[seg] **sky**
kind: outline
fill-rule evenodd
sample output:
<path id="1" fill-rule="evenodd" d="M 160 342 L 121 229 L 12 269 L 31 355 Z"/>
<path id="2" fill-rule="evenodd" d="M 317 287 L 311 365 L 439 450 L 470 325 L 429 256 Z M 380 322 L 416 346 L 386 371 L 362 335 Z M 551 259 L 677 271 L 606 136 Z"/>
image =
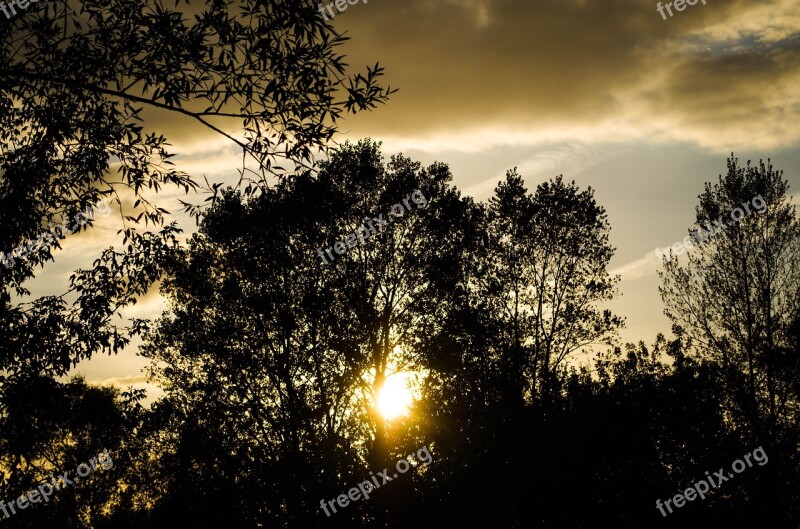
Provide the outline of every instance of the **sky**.
<path id="1" fill-rule="evenodd" d="M 742 161 L 770 158 L 791 184 L 790 193 L 800 192 L 800 4 L 799 0 L 701 0 L 664 19 L 652 0 L 358 0 L 333 18 L 334 26 L 352 38 L 340 49 L 352 67 L 360 70 L 379 61 L 385 69 L 384 82 L 399 90 L 386 105 L 341 121 L 339 141 L 369 137 L 383 142 L 384 156 L 400 153 L 427 164 L 437 160 L 450 165 L 456 187 L 479 201 L 487 200 L 507 170 L 517 166 L 531 192 L 540 183 L 559 174 L 583 187 L 592 186 L 599 203 L 606 208 L 611 226 L 611 241 L 617 250 L 609 268 L 621 277 L 619 297 L 608 306 L 627 321 L 620 340 L 653 342 L 657 332 L 670 333 L 658 292 L 656 247 L 666 247 L 685 238 L 694 218 L 694 209 L 705 182 L 714 181 L 726 170 L 726 158 L 733 153 Z M 149 124 L 164 132 L 174 145 L 178 167 L 200 179 L 232 182 L 241 163 L 241 153 L 189 120 L 144 113 Z M 89 233 L 71 236 L 57 258 L 32 285 L 34 295 L 62 291 L 69 273 L 112 241 L 120 220 L 110 216 Z M 116 357 L 97 357 L 75 369 L 91 382 L 147 387 L 141 369 L 147 362 L 130 349 Z M 166 305 L 154 291 L 124 316 L 156 317 Z M 179 213 L 175 217 L 188 235 L 195 229 L 194 221 Z M 177 189 L 164 197 L 170 211 L 179 212 Z"/>

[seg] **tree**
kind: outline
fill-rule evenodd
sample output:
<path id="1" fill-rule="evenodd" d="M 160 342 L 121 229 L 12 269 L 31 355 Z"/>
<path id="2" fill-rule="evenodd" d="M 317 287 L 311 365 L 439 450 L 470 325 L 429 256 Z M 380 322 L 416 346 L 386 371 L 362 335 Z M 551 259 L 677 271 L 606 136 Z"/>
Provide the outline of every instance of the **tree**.
<path id="1" fill-rule="evenodd" d="M 202 523 L 201 506 L 187 491 L 213 484 L 234 498 L 243 489 L 256 496 L 233 515 L 245 525 L 262 520 L 312 526 L 326 519 L 319 507 L 319 499 L 335 497 L 370 470 L 381 470 L 392 457 L 419 448 L 418 436 L 400 421 L 388 436 L 386 420 L 375 411 L 376 394 L 391 373 L 406 368 L 419 356 L 424 338 L 417 330 L 432 319 L 429 283 L 458 245 L 446 241 L 451 223 L 447 215 L 460 211 L 460 196 L 446 186 L 451 174 L 442 163 L 426 168 L 399 155 L 384 165 L 377 143 L 365 141 L 336 149 L 315 175 L 300 175 L 248 200 L 231 190 L 203 217 L 200 232 L 192 239 L 188 251 L 173 263 L 163 291 L 173 306 L 149 336 L 142 353 L 154 360 L 154 371 L 168 392 L 161 406 L 182 419 L 163 461 L 182 455 L 181 480 L 171 480 L 161 504 L 172 511 L 195 512 Z M 360 523 L 381 515 L 381 499 L 356 504 L 335 519 L 342 523 Z M 337 240 L 348 241 L 346 251 L 332 260 L 323 251 Z M 190 442 L 200 431 L 210 441 L 200 450 Z M 369 218 L 375 230 L 357 232 Z M 361 244 L 347 234 L 362 233 Z"/>
<path id="2" fill-rule="evenodd" d="M 0 442 L 0 464 L 4 470 L 0 483 L 0 494 L 6 503 L 46 483 L 52 483 L 52 476 L 68 472 L 72 483 L 54 492 L 45 505 L 39 497 L 37 508 L 18 512 L 3 522 L 13 527 L 38 527 L 55 524 L 71 528 L 96 527 L 106 522 L 109 512 L 118 507 L 120 500 L 120 483 L 126 483 L 132 460 L 130 447 L 133 431 L 141 412 L 141 392 L 134 391 L 122 393 L 115 389 L 90 387 L 80 377 L 64 382 L 57 382 L 46 376 L 28 376 L 23 379 L 16 377 L 4 383 L 0 429 L 4 433 Z M 101 471 L 96 469 L 80 480 L 75 479 L 77 466 L 106 451 L 111 461 Z"/>
<path id="3" fill-rule="evenodd" d="M 546 398 L 565 366 L 564 360 L 574 353 L 594 344 L 608 343 L 623 321 L 606 310 L 599 309 L 597 304 L 612 298 L 619 278 L 609 276 L 606 268 L 615 250 L 608 243 L 609 226 L 604 209 L 596 204 L 591 188 L 581 192 L 574 183 L 565 184 L 561 177 L 539 185 L 533 195 L 527 193 L 521 176 L 514 170 L 507 173 L 505 182 L 500 183 L 489 203 L 489 251 L 480 287 L 491 302 L 492 314 L 499 320 L 502 348 L 508 356 L 501 360 L 504 379 L 511 384 L 513 396 L 518 402 L 532 402 L 541 396 Z"/>
<path id="4" fill-rule="evenodd" d="M 800 360 L 794 347 L 793 331 L 800 309 L 800 223 L 787 195 L 788 185 L 781 173 L 768 164 L 740 166 L 736 157 L 727 160 L 727 173 L 714 185 L 707 184 L 696 209 L 696 228 L 690 229 L 690 236 L 700 241 L 682 264 L 676 255 L 665 258 L 660 291 L 666 307 L 665 312 L 695 344 L 697 353 L 718 363 L 728 374 L 725 390 L 733 409 L 749 426 L 754 437 L 776 436 L 783 427 L 797 423 L 798 406 L 797 379 L 800 374 Z M 710 235 L 699 227 L 724 220 L 727 226 Z M 755 206 L 749 214 L 743 211 L 744 204 Z"/>
<path id="5" fill-rule="evenodd" d="M 498 486 L 517 474 L 545 475 L 544 463 L 530 454 L 545 453 L 558 446 L 554 429 L 563 426 L 559 419 L 568 371 L 566 359 L 577 351 L 609 341 L 622 320 L 596 306 L 612 296 L 617 279 L 609 276 L 605 268 L 614 250 L 608 244 L 608 224 L 603 209 L 595 203 L 592 190 L 580 191 L 574 183 L 566 185 L 560 177 L 539 185 L 534 193 L 529 193 L 516 170 L 509 171 L 487 204 L 468 209 L 463 218 L 468 219 L 458 240 L 464 252 L 445 277 L 452 278 L 435 294 L 436 325 L 424 333 L 430 346 L 426 352 L 424 366 L 429 372 L 422 415 L 438 449 L 436 477 L 428 484 L 426 515 L 438 525 L 466 525 L 479 520 L 488 525 L 526 526 L 524 521 L 541 523 L 543 510 L 552 507 L 544 501 L 529 496 L 527 489 Z"/>
<path id="6" fill-rule="evenodd" d="M 770 503 L 776 515 L 796 511 L 797 496 L 800 463 L 800 431 L 798 427 L 800 362 L 797 345 L 797 324 L 800 311 L 800 222 L 787 194 L 788 184 L 769 162 L 742 166 L 732 155 L 727 162 L 727 173 L 714 185 L 707 184 L 696 208 L 696 227 L 689 231 L 696 243 L 683 264 L 675 254 L 665 258 L 660 291 L 668 314 L 677 329 L 694 343 L 693 354 L 717 364 L 724 375 L 719 379 L 723 405 L 733 426 L 741 431 L 751 446 L 761 446 L 775 454 L 775 464 L 768 469 L 769 483 L 753 492 L 763 504 Z M 712 222 L 719 227 L 711 234 L 699 228 Z M 746 204 L 755 206 L 748 214 Z"/>

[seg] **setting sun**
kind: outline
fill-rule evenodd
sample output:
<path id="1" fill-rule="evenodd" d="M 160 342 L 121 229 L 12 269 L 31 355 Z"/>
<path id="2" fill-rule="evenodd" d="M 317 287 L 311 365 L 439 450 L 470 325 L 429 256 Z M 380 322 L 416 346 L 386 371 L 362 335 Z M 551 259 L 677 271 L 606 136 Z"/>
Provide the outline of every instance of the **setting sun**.
<path id="1" fill-rule="evenodd" d="M 388 377 L 379 391 L 377 399 L 377 408 L 380 413 L 385 419 L 390 420 L 400 416 L 407 415 L 412 399 L 412 393 L 409 387 L 409 382 L 407 374 L 397 374 Z"/>

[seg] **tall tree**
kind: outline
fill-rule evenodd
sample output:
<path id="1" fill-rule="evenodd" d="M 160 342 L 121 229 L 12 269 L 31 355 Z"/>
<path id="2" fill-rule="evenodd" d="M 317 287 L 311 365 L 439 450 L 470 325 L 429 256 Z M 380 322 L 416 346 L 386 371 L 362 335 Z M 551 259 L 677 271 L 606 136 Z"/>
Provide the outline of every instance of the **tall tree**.
<path id="1" fill-rule="evenodd" d="M 179 428 L 173 452 L 185 454 L 191 475 L 203 468 L 208 474 L 174 484 L 173 493 L 199 481 L 224 483 L 228 491 L 246 486 L 265 493 L 235 515 L 245 523 L 266 515 L 274 521 L 312 525 L 324 518 L 318 501 L 338 495 L 344 486 L 365 475 L 370 468 L 381 470 L 390 459 L 420 445 L 401 423 L 388 434 L 385 419 L 376 410 L 376 395 L 387 377 L 413 363 L 424 340 L 417 331 L 431 316 L 430 283 L 455 244 L 447 243 L 449 216 L 459 211 L 460 195 L 446 186 L 451 174 L 442 163 L 426 168 L 399 155 L 384 165 L 377 144 L 366 141 L 336 149 L 315 175 L 303 175 L 247 200 L 231 191 L 207 213 L 186 254 L 176 261 L 163 288 L 173 308 L 156 326 L 144 350 L 168 393 L 164 404 L 188 422 Z M 368 520 L 378 503 L 357 504 L 336 520 Z M 183 439 L 202 430 L 215 444 L 187 454 Z M 248 463 L 236 470 L 231 459 L 233 453 Z M 224 474 L 210 463 L 216 457 L 224 461 Z M 180 501 L 171 493 L 163 498 L 164 503 Z M 339 240 L 336 253 L 324 253 Z"/>
<path id="2" fill-rule="evenodd" d="M 573 183 L 567 184 L 559 177 L 539 185 L 533 195 L 528 193 L 521 176 L 514 170 L 507 173 L 505 182 L 500 183 L 488 205 L 490 246 L 481 287 L 492 303 L 492 312 L 500 321 L 502 349 L 508 355 L 501 360 L 504 374 L 517 403 L 535 401 L 538 396 L 547 396 L 550 388 L 564 369 L 567 356 L 593 345 L 610 342 L 623 320 L 597 305 L 612 298 L 619 278 L 610 276 L 606 269 L 614 250 L 609 243 L 609 226 L 605 210 L 596 203 L 591 188 L 582 191 Z"/>
<path id="3" fill-rule="evenodd" d="M 688 231 L 696 243 L 684 262 L 673 254 L 665 258 L 660 291 L 666 307 L 665 311 L 679 330 L 694 342 L 692 353 L 720 365 L 722 372 L 720 388 L 729 421 L 755 446 L 762 445 L 775 454 L 774 463 L 768 470 L 770 482 L 753 492 L 764 503 L 771 503 L 774 513 L 796 512 L 797 497 L 800 462 L 800 391 L 800 357 L 797 346 L 797 324 L 800 311 L 800 221 L 788 195 L 788 185 L 781 172 L 766 163 L 740 165 L 732 155 L 727 162 L 727 172 L 713 185 L 707 184 L 696 208 L 696 226 Z M 717 228 L 710 233 L 701 227 L 716 222 Z"/>
<path id="4" fill-rule="evenodd" d="M 698 353 L 720 364 L 728 373 L 726 391 L 729 398 L 756 436 L 775 435 L 782 426 L 796 424 L 800 410 L 796 388 L 800 370 L 800 361 L 795 348 L 793 334 L 800 310 L 800 224 L 787 194 L 788 186 L 781 173 L 767 163 L 739 165 L 738 159 L 732 157 L 727 160 L 727 172 L 715 185 L 707 184 L 696 208 L 696 225 L 689 233 L 698 242 L 683 263 L 676 255 L 665 258 L 660 291 L 666 307 L 665 312 L 696 344 Z M 709 233 L 701 227 L 721 220 L 726 226 Z"/>
<path id="5" fill-rule="evenodd" d="M 604 211 L 595 201 L 591 190 L 580 191 L 575 184 L 565 184 L 560 177 L 540 185 L 534 193 L 528 193 L 521 176 L 514 170 L 508 172 L 487 205 L 469 209 L 463 217 L 471 220 L 461 231 L 462 257 L 445 277 L 450 278 L 435 295 L 437 325 L 430 328 L 424 366 L 429 370 L 423 416 L 437 446 L 437 477 L 432 481 L 428 515 L 441 524 L 499 523 L 524 526 L 523 504 L 534 511 L 533 520 L 544 505 L 521 489 L 496 486 L 526 470 L 542 476 L 541 464 L 531 453 L 550 453 L 553 424 L 560 408 L 568 371 L 566 359 L 577 351 L 610 341 L 621 320 L 598 306 L 613 295 L 616 280 L 605 270 L 613 251 L 608 242 L 609 227 Z M 491 506 L 475 512 L 473 505 Z"/>

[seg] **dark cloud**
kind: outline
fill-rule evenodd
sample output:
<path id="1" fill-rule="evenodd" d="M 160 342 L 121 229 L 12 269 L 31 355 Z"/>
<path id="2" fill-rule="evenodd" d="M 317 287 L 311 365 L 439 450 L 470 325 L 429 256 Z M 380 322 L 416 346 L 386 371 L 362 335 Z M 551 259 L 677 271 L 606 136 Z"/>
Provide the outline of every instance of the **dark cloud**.
<path id="1" fill-rule="evenodd" d="M 590 140 L 612 136 L 684 139 L 723 149 L 743 139 L 734 128 L 758 129 L 760 143 L 770 147 L 800 138 L 794 119 L 798 115 L 797 42 L 800 5 L 796 1 L 778 0 L 757 3 L 717 0 L 691 6 L 666 21 L 656 12 L 656 1 L 622 0 L 601 3 L 578 0 L 538 0 L 532 3 L 515 0 L 408 0 L 396 2 L 376 1 L 355 4 L 336 17 L 337 28 L 346 29 L 352 37 L 345 50 L 354 67 L 379 61 L 387 67 L 387 80 L 401 90 L 389 103 L 368 115 L 352 117 L 347 124 L 356 135 L 411 137 L 489 127 L 507 127 L 536 138 L 551 131 L 574 129 L 575 139 Z M 780 103 L 784 123 L 776 122 L 773 111 Z M 686 130 L 673 130 L 677 123 Z"/>

